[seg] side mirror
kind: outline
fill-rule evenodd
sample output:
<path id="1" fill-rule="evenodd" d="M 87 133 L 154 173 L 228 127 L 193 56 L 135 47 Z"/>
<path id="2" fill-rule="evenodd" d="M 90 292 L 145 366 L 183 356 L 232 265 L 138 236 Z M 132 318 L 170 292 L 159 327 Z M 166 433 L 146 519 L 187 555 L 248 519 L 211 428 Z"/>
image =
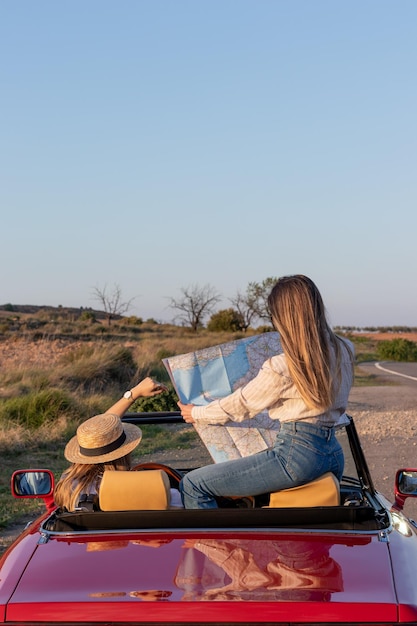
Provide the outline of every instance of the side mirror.
<path id="1" fill-rule="evenodd" d="M 409 497 L 417 497 L 417 469 L 401 469 L 397 471 L 395 479 L 395 504 L 397 508 L 402 509 L 405 503 L 405 500 Z"/>
<path id="2" fill-rule="evenodd" d="M 11 479 L 11 487 L 12 495 L 16 498 L 43 498 L 49 511 L 53 508 L 54 478 L 53 473 L 49 470 L 29 469 L 31 470 L 18 470 L 13 473 Z"/>
<path id="3" fill-rule="evenodd" d="M 11 483 L 12 493 L 14 497 L 18 497 L 27 496 L 32 497 L 47 496 L 52 494 L 54 481 L 52 473 L 48 470 L 18 470 L 13 473 Z"/>

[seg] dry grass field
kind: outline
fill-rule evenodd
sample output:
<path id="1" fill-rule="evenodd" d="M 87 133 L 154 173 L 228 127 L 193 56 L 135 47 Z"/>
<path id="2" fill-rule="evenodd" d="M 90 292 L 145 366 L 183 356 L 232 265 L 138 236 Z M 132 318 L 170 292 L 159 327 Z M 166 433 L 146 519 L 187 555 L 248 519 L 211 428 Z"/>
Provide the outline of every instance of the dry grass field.
<path id="1" fill-rule="evenodd" d="M 82 346 L 97 346 L 98 339 L 83 341 L 73 338 L 47 338 L 35 341 L 25 338 L 14 337 L 0 342 L 0 370 L 35 367 L 49 367 L 55 365 L 66 353 L 71 352 Z M 148 337 L 140 342 L 129 339 L 122 339 L 121 344 L 133 350 L 137 353 L 143 352 L 142 361 L 162 348 L 174 354 L 204 347 L 229 340 L 224 334 L 214 333 L 197 336 L 185 333 L 181 339 L 167 335 L 161 341 L 159 337 Z M 401 333 L 380 332 L 370 333 L 352 333 L 353 337 L 367 338 L 373 342 L 401 338 L 417 343 L 417 332 Z M 180 346 L 181 352 L 174 351 Z"/>
<path id="2" fill-rule="evenodd" d="M 417 332 L 396 332 L 398 333 L 390 332 L 374 332 L 370 333 L 364 332 L 362 333 L 353 333 L 353 337 L 354 336 L 366 337 L 375 341 L 385 340 L 389 341 L 400 338 L 410 341 L 417 342 Z"/>

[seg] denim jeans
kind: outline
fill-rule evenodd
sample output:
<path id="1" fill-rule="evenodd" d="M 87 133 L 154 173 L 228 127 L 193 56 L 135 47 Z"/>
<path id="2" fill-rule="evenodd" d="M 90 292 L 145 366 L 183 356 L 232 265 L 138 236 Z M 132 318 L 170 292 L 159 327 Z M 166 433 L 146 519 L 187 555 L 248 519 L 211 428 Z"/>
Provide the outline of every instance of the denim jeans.
<path id="1" fill-rule="evenodd" d="M 239 459 L 206 466 L 189 472 L 181 479 L 180 490 L 185 508 L 190 509 L 201 508 L 205 509 L 218 507 L 215 496 L 242 496 L 257 495 L 281 490 L 307 483 L 330 471 L 340 480 L 342 476 L 344 464 L 343 451 L 332 428 L 300 422 L 283 422 L 273 447 L 253 455 Z"/>

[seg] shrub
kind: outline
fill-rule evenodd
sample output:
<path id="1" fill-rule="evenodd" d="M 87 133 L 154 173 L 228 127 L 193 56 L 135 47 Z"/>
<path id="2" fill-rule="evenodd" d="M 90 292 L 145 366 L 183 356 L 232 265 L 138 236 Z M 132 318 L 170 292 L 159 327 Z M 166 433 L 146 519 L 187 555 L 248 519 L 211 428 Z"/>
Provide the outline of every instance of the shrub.
<path id="1" fill-rule="evenodd" d="M 24 369 L 17 367 L 11 367 L 0 371 L 0 388 L 4 389 L 1 397 L 13 397 L 22 394 L 26 394 L 50 387 L 50 377 L 48 372 L 39 368 Z"/>
<path id="2" fill-rule="evenodd" d="M 92 323 L 96 323 L 97 321 L 97 319 L 95 313 L 92 311 L 85 310 L 81 313 L 80 318 L 81 321 L 86 321 Z"/>
<path id="3" fill-rule="evenodd" d="M 142 398 L 136 401 L 129 411 L 131 412 L 149 412 L 172 411 L 179 411 L 178 403 L 178 397 L 173 387 L 169 387 L 169 391 L 153 397 L 147 398 Z"/>
<path id="4" fill-rule="evenodd" d="M 273 326 L 271 325 L 263 325 L 256 328 L 256 332 L 259 334 L 270 332 L 272 332 L 275 330 Z"/>
<path id="5" fill-rule="evenodd" d="M 43 320 L 36 318 L 29 318 L 28 320 L 27 318 L 25 325 L 27 330 L 36 330 L 46 325 L 47 324 L 47 320 Z"/>
<path id="6" fill-rule="evenodd" d="M 56 371 L 55 377 L 71 388 L 90 392 L 105 391 L 109 385 L 119 386 L 128 384 L 135 374 L 136 370 L 136 365 L 133 359 L 131 351 L 127 348 L 113 345 L 103 345 L 98 346 L 90 345 L 84 345 L 65 355 L 61 359 L 62 367 Z"/>
<path id="7" fill-rule="evenodd" d="M 124 324 L 132 326 L 132 325 L 135 326 L 142 325 L 143 323 L 143 319 L 140 317 L 138 317 L 133 315 L 122 319 L 124 323 Z"/>
<path id="8" fill-rule="evenodd" d="M 105 335 L 107 332 L 107 328 L 101 324 L 99 323 L 92 328 L 92 333 L 99 336 L 101 335 Z"/>
<path id="9" fill-rule="evenodd" d="M 211 332 L 234 332 L 242 330 L 244 327 L 243 317 L 233 308 L 221 310 L 212 315 L 207 325 L 207 330 Z"/>
<path id="10" fill-rule="evenodd" d="M 156 351 L 155 356 L 155 360 L 158 362 L 164 360 L 162 359 L 168 358 L 174 355 L 174 353 L 170 350 L 164 347 L 163 347 Z"/>
<path id="11" fill-rule="evenodd" d="M 380 341 L 377 346 L 377 354 L 380 359 L 388 360 L 414 362 L 417 361 L 417 343 L 401 338 L 396 338 L 398 339 L 384 341 Z"/>
<path id="12" fill-rule="evenodd" d="M 151 365 L 146 375 L 148 375 L 155 379 L 156 379 L 162 382 L 167 383 L 169 380 L 169 376 L 164 365 L 162 363 L 159 363 Z"/>
<path id="13" fill-rule="evenodd" d="M 79 415 L 80 408 L 77 402 L 68 394 L 62 390 L 54 389 L 44 389 L 39 391 L 33 392 L 4 400 L 1 405 L 0 410 L 0 421 L 4 422 L 9 421 L 31 430 L 38 428 L 47 422 L 51 422 L 63 415 L 68 416 L 72 416 Z"/>

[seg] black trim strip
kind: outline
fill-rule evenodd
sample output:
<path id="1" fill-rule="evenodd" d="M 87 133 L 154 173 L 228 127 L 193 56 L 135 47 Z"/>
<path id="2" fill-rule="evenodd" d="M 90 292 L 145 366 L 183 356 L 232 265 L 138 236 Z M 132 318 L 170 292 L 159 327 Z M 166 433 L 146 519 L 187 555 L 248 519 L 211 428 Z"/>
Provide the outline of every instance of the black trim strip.
<path id="1" fill-rule="evenodd" d="M 116 440 L 105 446 L 94 448 L 85 448 L 80 446 L 80 452 L 85 456 L 96 456 L 106 454 L 111 452 L 117 449 L 123 444 L 126 439 L 126 433 L 123 431 L 122 433 Z"/>

